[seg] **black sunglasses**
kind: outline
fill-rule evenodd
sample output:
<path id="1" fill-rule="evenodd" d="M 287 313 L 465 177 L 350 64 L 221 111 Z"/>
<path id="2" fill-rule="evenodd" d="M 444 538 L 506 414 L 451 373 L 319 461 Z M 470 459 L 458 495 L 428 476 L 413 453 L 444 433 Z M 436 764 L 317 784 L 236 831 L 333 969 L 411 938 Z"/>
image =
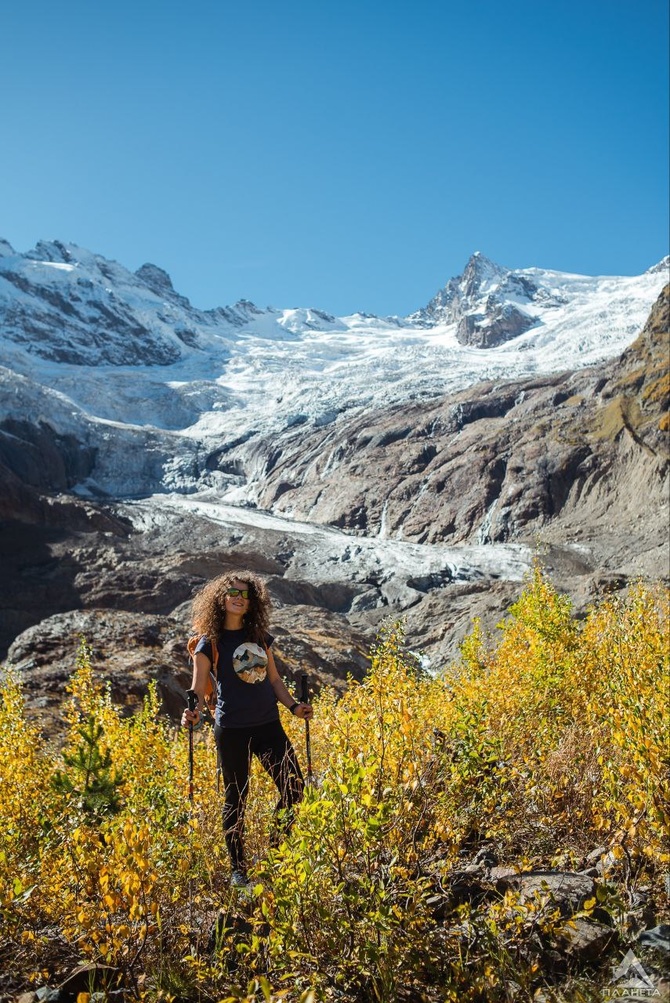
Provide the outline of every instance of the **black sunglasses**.
<path id="1" fill-rule="evenodd" d="M 247 589 L 242 590 L 235 588 L 229 588 L 226 593 L 226 595 L 234 598 L 240 596 L 244 599 L 249 599 L 251 595 L 251 591 Z"/>

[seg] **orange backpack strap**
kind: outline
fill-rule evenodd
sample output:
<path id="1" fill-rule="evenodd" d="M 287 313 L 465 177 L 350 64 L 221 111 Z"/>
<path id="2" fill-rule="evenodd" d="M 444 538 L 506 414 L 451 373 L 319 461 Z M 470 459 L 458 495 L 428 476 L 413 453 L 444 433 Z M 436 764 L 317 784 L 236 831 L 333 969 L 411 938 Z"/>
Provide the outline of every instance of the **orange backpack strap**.
<path id="1" fill-rule="evenodd" d="M 216 642 L 211 640 L 212 658 L 212 665 L 205 684 L 205 692 L 204 697 L 205 705 L 210 714 L 214 717 L 217 699 L 217 674 L 219 654 Z M 187 647 L 189 654 L 193 660 L 195 659 L 196 649 L 198 643 L 202 635 L 194 635 L 188 639 Z"/>

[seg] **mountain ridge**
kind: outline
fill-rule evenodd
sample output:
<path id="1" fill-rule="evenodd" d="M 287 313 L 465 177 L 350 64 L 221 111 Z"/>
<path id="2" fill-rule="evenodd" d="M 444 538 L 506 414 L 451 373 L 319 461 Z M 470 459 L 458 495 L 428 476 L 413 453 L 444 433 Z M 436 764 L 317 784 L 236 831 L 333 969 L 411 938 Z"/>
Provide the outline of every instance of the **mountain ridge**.
<path id="1" fill-rule="evenodd" d="M 544 270 L 516 274 L 477 254 L 471 258 L 462 276 L 450 280 L 430 325 L 422 318 L 410 323 L 355 314 L 341 319 L 311 308 L 261 310 L 247 301 L 205 312 L 196 310 L 174 288 L 166 271 L 147 263 L 134 273 L 100 256 L 60 242 L 41 242 L 28 255 L 4 254 L 0 266 L 0 414 L 19 422 L 30 422 L 35 412 L 47 414 L 56 435 L 74 435 L 100 458 L 78 490 L 120 497 L 145 491 L 199 490 L 204 486 L 228 493 L 228 501 L 244 501 L 244 481 L 210 459 L 226 442 L 262 440 L 299 426 L 318 428 L 338 423 L 345 412 L 373 410 L 414 399 L 426 400 L 488 380 L 515 379 L 591 363 L 615 355 L 636 337 L 662 284 L 663 272 L 652 271 L 631 279 L 568 277 Z M 164 469 L 140 459 L 158 452 L 171 456 Z M 134 436 L 140 453 L 127 450 Z"/>

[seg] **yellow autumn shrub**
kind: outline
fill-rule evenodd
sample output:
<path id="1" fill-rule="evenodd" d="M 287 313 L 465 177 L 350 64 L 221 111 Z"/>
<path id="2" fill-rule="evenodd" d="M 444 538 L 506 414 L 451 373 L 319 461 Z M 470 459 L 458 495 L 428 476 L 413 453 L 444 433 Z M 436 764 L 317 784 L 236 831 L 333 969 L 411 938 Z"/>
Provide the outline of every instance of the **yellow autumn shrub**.
<path id="1" fill-rule="evenodd" d="M 44 843 L 48 841 L 50 830 L 50 791 L 49 786 L 50 762 L 43 752 L 41 738 L 37 728 L 26 721 L 24 703 L 20 683 L 15 675 L 7 673 L 4 680 L 0 705 L 0 847 L 0 913 L 3 928 L 12 937 L 27 931 L 22 916 L 39 881 L 39 861 Z"/>
<path id="2" fill-rule="evenodd" d="M 83 961 L 105 964 L 104 989 L 123 988 L 130 1000 L 395 1000 L 407 996 L 429 1000 L 503 1000 L 510 980 L 518 986 L 517 1000 L 531 999 L 544 982 L 536 941 L 552 942 L 561 920 L 549 898 L 523 902 L 513 894 L 473 903 L 450 900 L 450 875 L 485 845 L 504 863 L 577 865 L 597 845 L 609 850 L 611 870 L 599 887 L 599 908 L 617 897 L 617 880 L 647 885 L 662 917 L 661 890 L 668 863 L 668 590 L 637 583 L 623 597 L 606 598 L 580 620 L 538 567 L 491 641 L 475 623 L 457 664 L 430 675 L 403 651 L 402 624 L 389 622 L 382 631 L 363 682 L 351 680 L 342 698 L 327 690 L 318 697 L 310 732 L 315 774 L 288 837 L 272 848 L 269 837 L 277 791 L 256 764 L 245 837 L 254 857 L 253 890 L 243 906 L 228 887 L 229 869 L 221 831 L 221 803 L 211 732 L 197 736 L 194 747 L 194 799 L 190 801 L 187 733 L 161 718 L 155 689 L 150 687 L 141 713 L 126 718 L 97 681 L 84 645 L 64 710 L 67 729 L 60 746 L 46 744 L 26 717 L 19 679 L 5 673 L 0 693 L 0 960 L 16 970 L 18 990 Z M 304 764 L 305 724 L 286 715 L 286 727 Z"/>

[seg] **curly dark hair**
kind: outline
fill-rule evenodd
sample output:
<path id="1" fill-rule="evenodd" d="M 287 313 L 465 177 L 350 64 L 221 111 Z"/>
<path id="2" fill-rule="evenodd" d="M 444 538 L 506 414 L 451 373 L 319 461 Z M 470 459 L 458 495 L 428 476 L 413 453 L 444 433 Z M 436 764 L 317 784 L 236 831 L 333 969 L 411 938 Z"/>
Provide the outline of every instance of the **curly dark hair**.
<path id="1" fill-rule="evenodd" d="M 248 639 L 264 647 L 266 634 L 268 630 L 271 602 L 267 587 L 260 577 L 249 571 L 231 571 L 218 576 L 203 586 L 194 598 L 192 608 L 193 632 L 201 635 L 206 634 L 209 639 L 215 641 L 223 630 L 225 615 L 225 599 L 227 590 L 237 581 L 244 582 L 249 588 L 250 593 L 248 610 L 244 617 L 244 625 Z"/>

